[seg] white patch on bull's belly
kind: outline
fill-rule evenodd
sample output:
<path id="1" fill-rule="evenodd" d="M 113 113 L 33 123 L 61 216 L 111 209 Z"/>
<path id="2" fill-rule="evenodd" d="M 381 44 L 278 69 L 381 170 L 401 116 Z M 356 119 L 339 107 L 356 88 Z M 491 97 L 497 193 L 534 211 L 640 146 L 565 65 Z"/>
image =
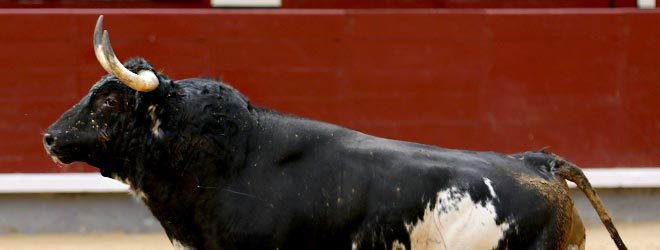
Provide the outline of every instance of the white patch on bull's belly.
<path id="1" fill-rule="evenodd" d="M 497 217 L 492 201 L 487 201 L 484 206 L 480 203 L 474 203 L 468 193 L 459 192 L 457 188 L 452 188 L 438 192 L 438 196 L 433 210 L 430 209 L 430 204 L 427 205 L 423 218 L 413 223 L 406 223 L 406 227 L 410 235 L 411 245 L 411 249 L 492 249 L 497 247 L 499 241 L 505 236 L 505 232 L 509 229 L 511 222 L 507 221 L 497 225 L 495 221 Z"/>

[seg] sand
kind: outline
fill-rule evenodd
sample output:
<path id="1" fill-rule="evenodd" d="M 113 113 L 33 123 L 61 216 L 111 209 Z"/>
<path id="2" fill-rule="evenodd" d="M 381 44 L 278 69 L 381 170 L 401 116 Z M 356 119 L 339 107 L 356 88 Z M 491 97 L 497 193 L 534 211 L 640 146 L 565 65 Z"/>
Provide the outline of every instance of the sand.
<path id="1" fill-rule="evenodd" d="M 169 250 L 173 249 L 164 233 L 135 234 L 115 233 L 99 233 L 97 234 L 39 234 L 35 235 L 17 234 L 13 234 L 0 236 L 0 249 L 5 250 L 40 250 L 44 249 L 57 250 L 89 249 L 90 250 L 121 250 L 125 249 L 146 250 Z M 656 249 L 660 250 L 660 221 L 655 222 L 633 223 L 617 223 L 616 225 L 620 232 L 624 241 L 630 249 L 638 249 L 651 250 Z M 599 250 L 616 249 L 614 244 L 604 227 L 600 226 L 587 227 L 587 249 L 594 250 Z"/>

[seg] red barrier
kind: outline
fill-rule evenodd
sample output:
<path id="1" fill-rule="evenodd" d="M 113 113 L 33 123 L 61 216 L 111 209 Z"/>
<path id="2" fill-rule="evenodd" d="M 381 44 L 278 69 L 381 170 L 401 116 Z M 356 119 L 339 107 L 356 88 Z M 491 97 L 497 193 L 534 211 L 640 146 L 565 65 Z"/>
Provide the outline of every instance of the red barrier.
<path id="1" fill-rule="evenodd" d="M 127 0 L 78 0 L 74 1 L 70 0 L 48 0 L 44 1 L 34 0 L 2 0 L 0 3 L 0 8 L 207 8 L 211 7 L 210 0 Z"/>
<path id="2" fill-rule="evenodd" d="M 315 9 L 322 8 L 340 9 L 361 8 L 373 9 L 392 8 L 603 8 L 636 7 L 636 0 L 518 0 L 281 0 L 281 8 L 311 8 Z M 0 8 L 211 8 L 211 0 L 125 0 L 121 1 L 95 0 L 80 0 L 76 1 L 66 0 L 30 1 L 20 0 L 2 0 L 0 4 Z"/>
<path id="3" fill-rule="evenodd" d="M 250 97 L 254 103 L 282 111 L 335 123 L 378 136 L 419 142 L 453 148 L 513 152 L 547 147 L 585 167 L 660 166 L 660 45 L 660 12 L 629 9 L 495 10 L 385 10 L 375 11 L 309 10 L 251 11 L 191 10 L 0 10 L 0 117 L 0 172 L 59 172 L 41 147 L 41 134 L 50 123 L 81 98 L 104 72 L 95 60 L 92 49 L 92 31 L 98 14 L 106 14 L 105 27 L 110 31 L 114 49 L 122 59 L 140 54 L 175 79 L 196 76 L 221 77 Z M 63 171 L 89 171 L 93 169 L 76 166 Z"/>

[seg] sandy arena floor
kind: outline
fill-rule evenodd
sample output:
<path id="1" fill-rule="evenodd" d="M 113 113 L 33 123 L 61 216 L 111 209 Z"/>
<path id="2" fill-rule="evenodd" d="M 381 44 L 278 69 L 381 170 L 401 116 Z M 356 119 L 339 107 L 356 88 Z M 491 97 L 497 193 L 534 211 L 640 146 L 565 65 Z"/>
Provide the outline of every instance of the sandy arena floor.
<path id="1" fill-rule="evenodd" d="M 121 250 L 125 249 L 146 250 L 168 250 L 172 249 L 170 244 L 165 235 L 160 233 L 145 234 L 102 233 L 104 234 L 66 234 L 44 235 L 10 235 L 0 236 L 0 250 L 34 250 L 38 249 L 63 250 L 83 249 L 96 250 Z M 660 232 L 660 221 L 656 222 L 642 223 L 616 223 L 624 241 L 630 249 L 660 250 L 660 238 L 658 232 Z M 601 226 L 587 228 L 587 249 L 594 250 L 601 250 L 616 249 L 606 230 Z"/>

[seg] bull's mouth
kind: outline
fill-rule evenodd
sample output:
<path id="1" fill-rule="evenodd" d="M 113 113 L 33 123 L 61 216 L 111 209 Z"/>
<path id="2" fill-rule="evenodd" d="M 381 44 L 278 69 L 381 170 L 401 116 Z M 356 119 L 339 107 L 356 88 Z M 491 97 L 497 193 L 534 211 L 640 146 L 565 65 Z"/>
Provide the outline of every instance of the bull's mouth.
<path id="1" fill-rule="evenodd" d="M 49 155 L 50 156 L 52 161 L 58 165 L 59 167 L 63 167 L 67 166 L 73 162 L 75 161 L 70 157 L 67 157 L 59 154 L 53 151 L 51 148 L 47 147 L 46 146 L 46 150 Z"/>
<path id="2" fill-rule="evenodd" d="M 55 164 L 56 163 L 59 167 L 64 167 L 69 165 L 75 161 L 69 157 L 65 157 L 53 155 L 51 155 L 51 158 Z"/>
<path id="3" fill-rule="evenodd" d="M 64 167 L 69 165 L 72 162 L 66 162 L 66 163 L 58 157 L 56 156 L 52 156 L 51 154 L 51 159 L 60 167 Z"/>

